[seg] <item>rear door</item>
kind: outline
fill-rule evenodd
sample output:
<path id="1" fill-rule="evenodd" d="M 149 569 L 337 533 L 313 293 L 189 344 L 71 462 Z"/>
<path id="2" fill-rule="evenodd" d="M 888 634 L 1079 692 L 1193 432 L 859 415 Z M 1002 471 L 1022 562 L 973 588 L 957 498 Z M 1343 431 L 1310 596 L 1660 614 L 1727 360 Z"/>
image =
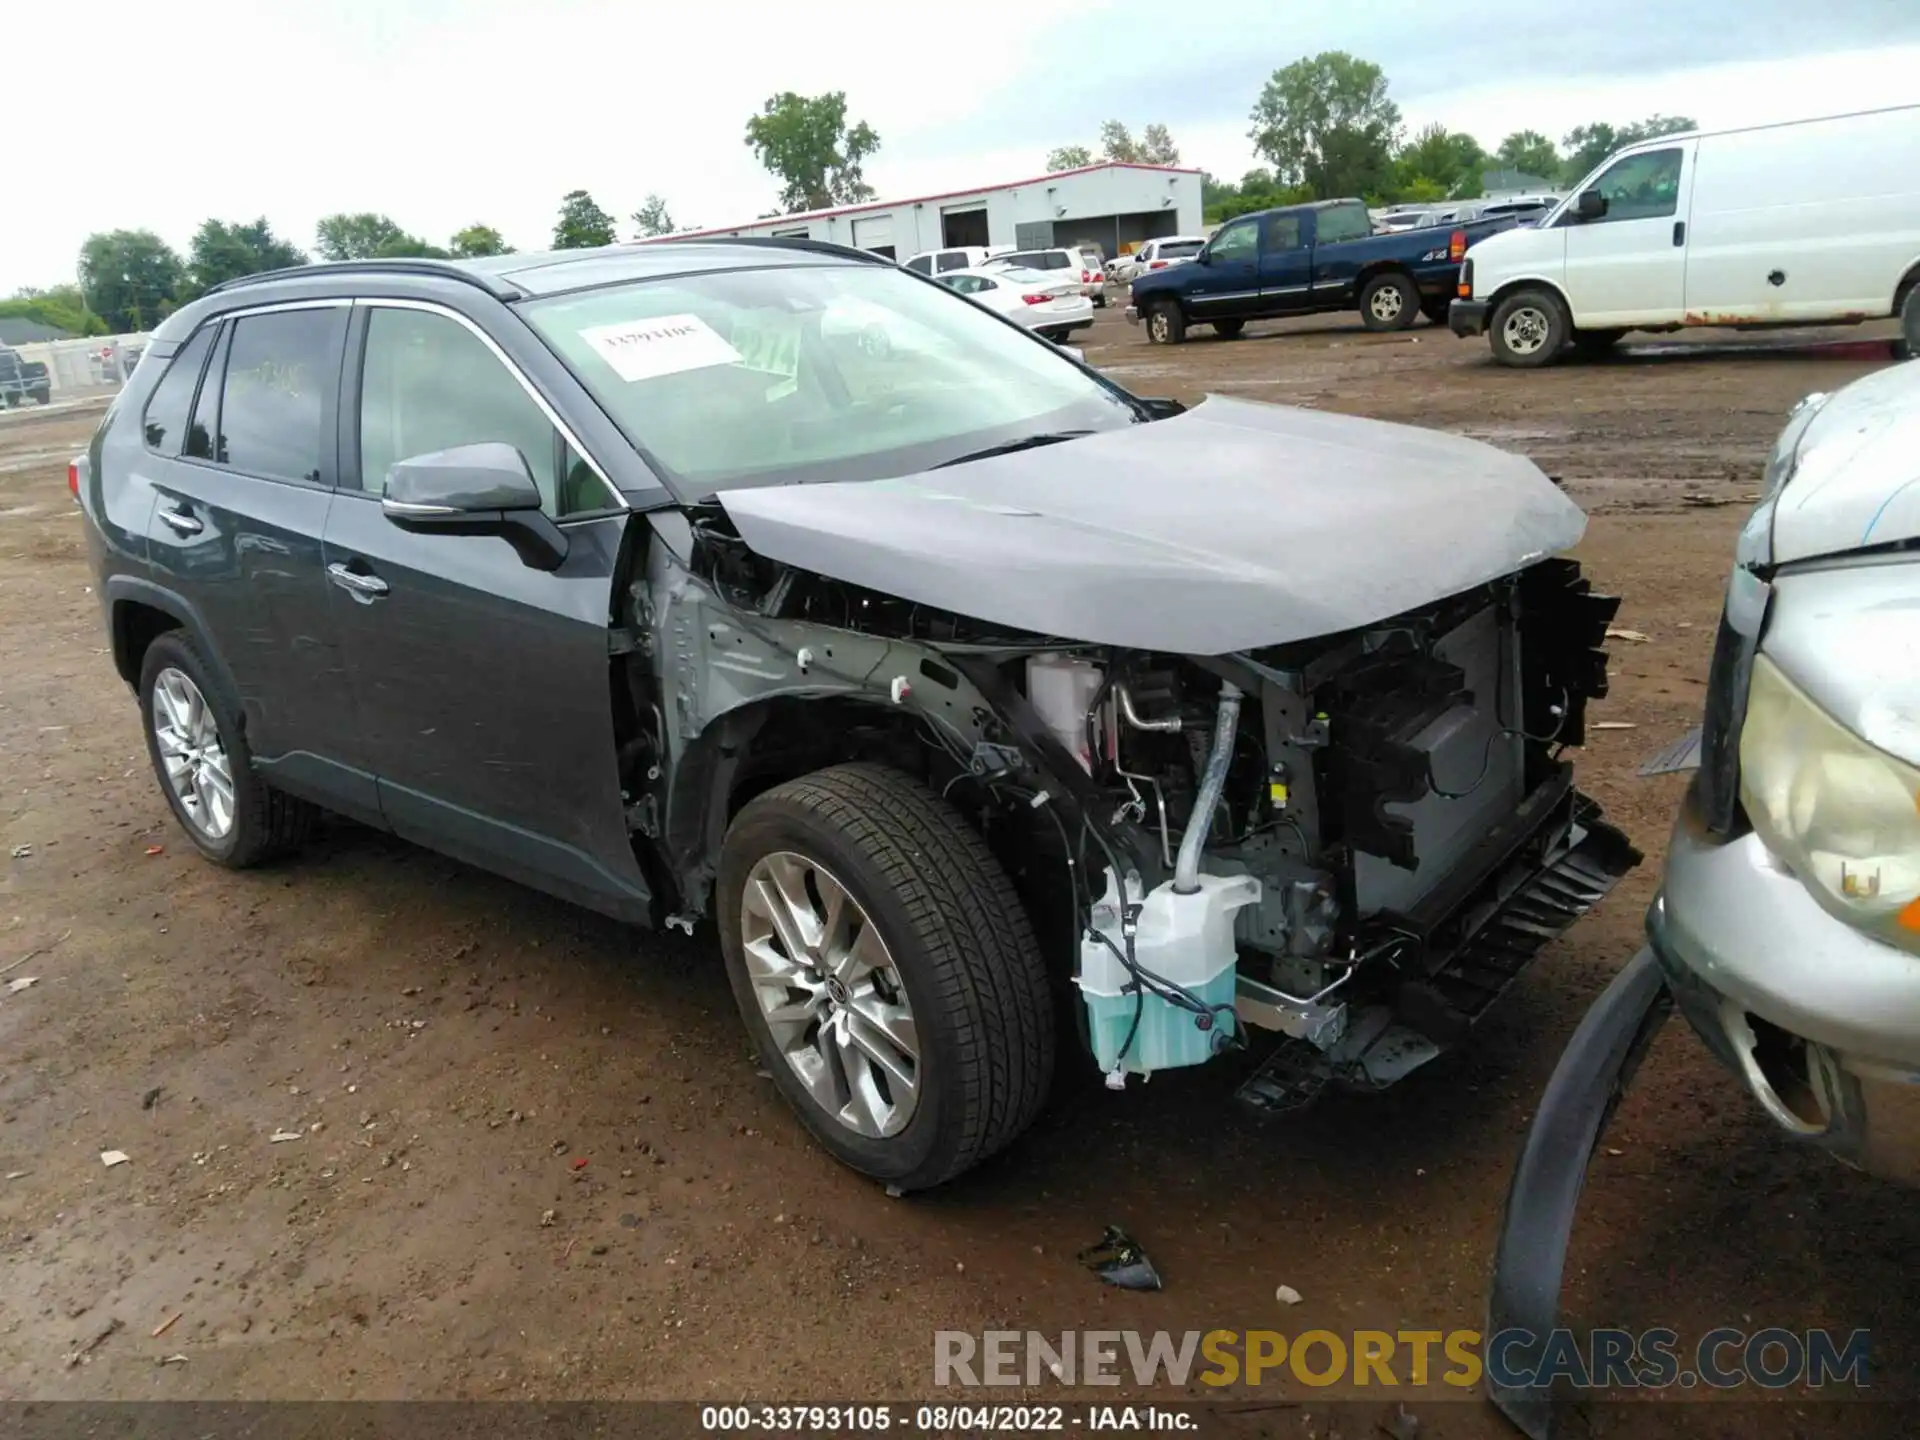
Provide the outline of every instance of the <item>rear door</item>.
<path id="1" fill-rule="evenodd" d="M 1184 273 L 1187 282 L 1183 289 L 1190 317 L 1197 320 L 1243 317 L 1258 311 L 1261 301 L 1259 218 L 1249 217 L 1225 224 Z"/>
<path id="2" fill-rule="evenodd" d="M 471 320 L 431 303 L 376 300 L 355 306 L 340 427 L 343 486 L 324 536 L 329 601 L 348 658 L 386 819 L 396 834 L 624 918 L 645 919 L 649 894 L 629 842 L 614 733 L 610 634 L 614 577 L 629 514 L 623 502 L 527 379 Z M 512 443 L 527 461 L 548 512 L 569 539 L 568 555 L 555 572 L 530 567 L 499 536 L 407 531 L 386 520 L 380 503 L 390 465 L 415 455 L 485 441 Z"/>
<path id="3" fill-rule="evenodd" d="M 1261 309 L 1269 313 L 1309 309 L 1313 281 L 1311 212 L 1279 212 L 1265 217 L 1261 223 L 1260 279 Z"/>
<path id="4" fill-rule="evenodd" d="M 370 781 L 351 766 L 360 738 L 331 622 L 320 547 L 337 469 L 335 436 L 341 354 L 350 311 L 346 302 L 318 301 L 279 305 L 231 315 L 219 326 L 181 438 L 169 437 L 151 409 L 148 416 L 154 502 L 147 530 L 153 579 L 190 606 L 238 693 L 254 758 L 278 784 L 364 818 L 378 817 Z"/>
<path id="5" fill-rule="evenodd" d="M 1687 250 L 1686 223 L 1696 141 L 1689 140 L 1622 156 L 1586 187 L 1597 191 L 1609 202 L 1605 215 L 1582 222 L 1570 204 L 1559 222 L 1566 232 L 1563 281 L 1576 327 L 1616 328 L 1681 322 L 1684 311 Z"/>

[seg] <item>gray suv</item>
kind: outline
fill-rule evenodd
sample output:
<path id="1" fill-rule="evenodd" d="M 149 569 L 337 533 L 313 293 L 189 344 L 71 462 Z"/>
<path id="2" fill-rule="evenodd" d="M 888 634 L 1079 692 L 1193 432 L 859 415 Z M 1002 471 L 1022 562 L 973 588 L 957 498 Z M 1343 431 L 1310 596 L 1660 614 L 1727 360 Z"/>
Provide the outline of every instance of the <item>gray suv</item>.
<path id="1" fill-rule="evenodd" d="M 743 1019 L 800 1120 L 845 1163 L 903 1189 L 937 1184 L 1009 1144 L 1041 1108 L 1060 1043 L 1087 1057 L 1109 1081 L 1243 1054 L 1241 1098 L 1259 1108 L 1297 1104 L 1327 1083 L 1381 1088 L 1457 1042 L 1543 944 L 1590 907 L 1637 856 L 1574 788 L 1561 748 L 1581 741 L 1585 700 L 1605 691 L 1604 630 L 1615 609 L 1563 558 L 1585 518 L 1527 461 L 1451 435 L 1217 398 L 1193 408 L 1137 398 L 1023 329 L 876 257 L 813 242 L 684 242 L 461 262 L 391 261 L 315 266 L 225 285 L 166 320 L 81 461 L 79 493 L 117 669 L 136 691 L 159 784 L 189 839 L 213 862 L 243 867 L 295 848 L 322 811 L 340 813 L 639 925 L 715 923 Z"/>

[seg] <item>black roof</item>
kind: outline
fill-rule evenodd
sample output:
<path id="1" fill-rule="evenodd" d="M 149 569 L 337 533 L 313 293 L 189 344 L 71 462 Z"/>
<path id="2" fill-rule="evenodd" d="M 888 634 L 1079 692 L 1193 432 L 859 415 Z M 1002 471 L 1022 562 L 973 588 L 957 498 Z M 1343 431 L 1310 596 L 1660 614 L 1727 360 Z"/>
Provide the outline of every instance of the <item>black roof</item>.
<path id="1" fill-rule="evenodd" d="M 342 273 L 415 274 L 462 280 L 508 301 L 668 275 L 737 268 L 745 264 L 813 264 L 855 262 L 891 265 L 885 258 L 862 250 L 798 238 L 737 237 L 723 239 L 677 240 L 573 250 L 522 253 L 463 260 L 400 258 L 328 262 L 246 276 L 215 287 L 220 292 L 273 280 L 322 277 Z"/>

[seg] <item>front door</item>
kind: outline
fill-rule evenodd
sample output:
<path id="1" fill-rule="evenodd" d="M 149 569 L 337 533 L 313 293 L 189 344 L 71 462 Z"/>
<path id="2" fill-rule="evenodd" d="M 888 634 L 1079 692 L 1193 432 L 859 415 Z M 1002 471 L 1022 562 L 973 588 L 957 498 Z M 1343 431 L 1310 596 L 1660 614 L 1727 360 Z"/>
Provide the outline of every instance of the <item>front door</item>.
<path id="1" fill-rule="evenodd" d="M 1303 231 L 1304 211 L 1269 214 L 1262 222 L 1260 265 L 1261 310 L 1270 313 L 1309 309 L 1313 278 L 1311 236 Z"/>
<path id="2" fill-rule="evenodd" d="M 1687 194 L 1691 186 L 1691 157 L 1695 142 L 1687 142 L 1625 156 L 1607 169 L 1587 188 L 1597 190 L 1608 202 L 1605 215 L 1581 222 L 1570 205 L 1559 223 L 1566 231 L 1564 283 L 1576 327 L 1597 329 L 1680 323 L 1684 312 Z"/>
<path id="3" fill-rule="evenodd" d="M 325 557 L 331 607 L 347 653 L 386 822 L 406 838 L 625 918 L 645 919 L 649 894 L 629 842 L 616 750 L 609 637 L 615 573 L 629 515 L 615 492 L 565 438 L 526 380 L 470 322 L 438 307 L 377 301 L 358 304 L 350 338 L 341 432 L 343 488 L 326 526 Z M 385 518 L 380 502 L 390 465 L 416 455 L 489 440 L 519 448 L 570 548 L 552 573 L 526 565 L 503 537 L 403 530 Z"/>
<path id="4" fill-rule="evenodd" d="M 349 308 L 344 302 L 305 302 L 238 315 L 195 334 L 162 380 L 145 427 L 152 463 L 154 502 L 148 533 L 155 580 L 197 612 L 202 635 L 220 651 L 212 658 L 233 680 L 254 759 L 274 783 L 362 818 L 378 818 L 372 782 L 350 764 L 359 743 L 354 709 L 331 624 L 320 542 L 333 497 L 338 379 Z"/>
<path id="5" fill-rule="evenodd" d="M 1192 263 L 1185 290 L 1187 308 L 1191 318 L 1200 321 L 1248 316 L 1258 311 L 1261 285 L 1259 259 L 1259 221 L 1251 217 L 1225 224 Z"/>

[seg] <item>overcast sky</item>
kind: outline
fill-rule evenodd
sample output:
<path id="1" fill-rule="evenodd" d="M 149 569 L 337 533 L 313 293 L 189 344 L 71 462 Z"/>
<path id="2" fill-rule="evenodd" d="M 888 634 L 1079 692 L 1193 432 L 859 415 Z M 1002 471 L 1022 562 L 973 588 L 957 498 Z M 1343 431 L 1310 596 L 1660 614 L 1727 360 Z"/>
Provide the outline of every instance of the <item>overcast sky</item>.
<path id="1" fill-rule="evenodd" d="M 1532 127 L 1556 138 L 1586 120 L 1632 121 L 1654 111 L 1690 114 L 1709 127 L 1811 116 L 1920 99 L 1920 2 L 1895 0 L 1479 0 L 1465 7 L 1413 0 L 1287 5 L 1270 0 L 1209 0 L 1203 14 L 1177 6 L 982 0 L 928 10 L 897 0 L 812 0 L 806 5 L 669 4 L 614 0 L 123 0 L 109 4 L 10 4 L 2 97 L 10 129 L 35 135 L 0 155 L 0 293 L 71 279 L 80 242 L 93 230 L 149 227 L 183 251 L 201 219 L 268 217 L 276 232 L 309 249 L 318 217 L 339 210 L 376 210 L 437 244 L 468 223 L 492 223 L 522 250 L 546 245 L 562 193 L 583 186 L 622 220 L 656 191 L 682 226 L 736 224 L 771 208 L 778 188 L 742 142 L 743 123 L 772 92 L 842 90 L 883 140 L 866 173 L 883 198 L 1029 178 L 1056 144 L 1095 142 L 1102 119 L 1167 123 L 1187 163 L 1235 178 L 1255 163 L 1246 115 L 1269 72 L 1303 55 L 1338 47 L 1382 64 L 1410 127 L 1437 119 L 1493 148 L 1508 131 Z"/>

